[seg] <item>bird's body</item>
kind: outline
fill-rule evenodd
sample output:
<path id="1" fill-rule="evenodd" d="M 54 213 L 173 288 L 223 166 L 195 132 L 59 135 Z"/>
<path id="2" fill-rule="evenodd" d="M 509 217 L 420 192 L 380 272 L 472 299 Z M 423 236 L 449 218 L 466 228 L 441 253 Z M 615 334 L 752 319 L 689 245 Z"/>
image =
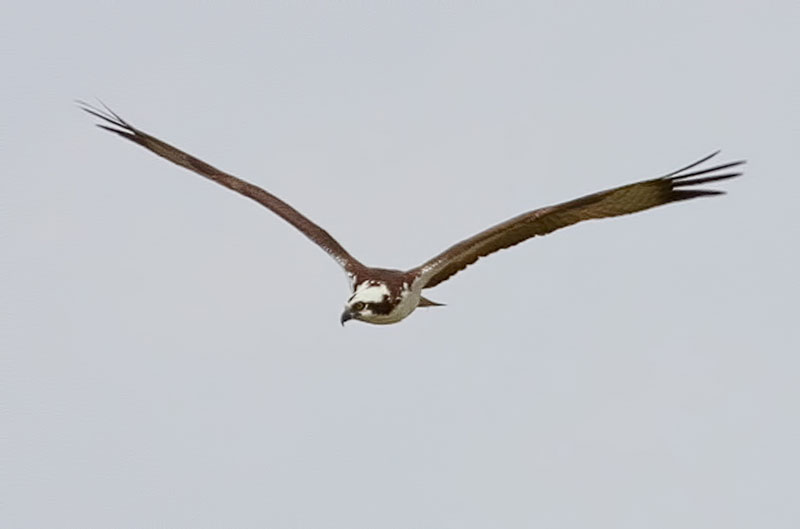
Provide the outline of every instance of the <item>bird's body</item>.
<path id="1" fill-rule="evenodd" d="M 341 316 L 341 323 L 354 319 L 376 324 L 396 323 L 411 314 L 416 308 L 441 305 L 422 297 L 423 289 L 434 287 L 484 256 L 519 243 L 537 235 L 544 235 L 561 228 L 586 220 L 629 214 L 672 202 L 723 193 L 715 190 L 697 189 L 693 186 L 735 177 L 742 173 L 725 171 L 744 162 L 738 161 L 703 169 L 696 168 L 710 159 L 715 153 L 667 175 L 593 194 L 574 200 L 524 213 L 459 242 L 421 265 L 408 271 L 392 270 L 365 266 L 353 257 L 327 232 L 280 199 L 263 189 L 222 171 L 132 126 L 106 107 L 106 113 L 83 103 L 83 109 L 110 124 L 100 126 L 142 146 L 163 157 L 260 203 L 291 224 L 330 255 L 344 270 L 350 281 L 352 293 Z"/>

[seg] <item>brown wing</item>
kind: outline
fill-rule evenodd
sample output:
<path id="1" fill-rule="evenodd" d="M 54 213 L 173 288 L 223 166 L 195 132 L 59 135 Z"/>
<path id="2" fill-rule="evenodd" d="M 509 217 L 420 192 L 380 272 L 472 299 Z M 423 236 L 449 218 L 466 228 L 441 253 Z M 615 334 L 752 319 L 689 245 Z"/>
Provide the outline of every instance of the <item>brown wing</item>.
<path id="1" fill-rule="evenodd" d="M 424 288 L 430 288 L 442 282 L 484 256 L 519 243 L 537 235 L 544 235 L 564 227 L 586 220 L 629 214 L 672 202 L 724 193 L 716 190 L 695 189 L 694 186 L 739 176 L 740 172 L 730 172 L 726 170 L 744 163 L 740 161 L 728 163 L 704 169 L 694 169 L 716 155 L 718 151 L 689 165 L 662 177 L 636 183 L 593 194 L 557 205 L 530 211 L 488 229 L 451 247 L 414 270 L 423 282 Z"/>
<path id="2" fill-rule="evenodd" d="M 261 188 L 222 171 L 152 136 L 137 129 L 106 107 L 104 112 L 85 103 L 78 102 L 82 109 L 112 126 L 97 124 L 102 128 L 115 133 L 146 148 L 154 153 L 256 201 L 266 207 L 291 224 L 335 259 L 345 270 L 352 279 L 358 271 L 365 268 L 355 259 L 327 232 L 282 200 Z"/>

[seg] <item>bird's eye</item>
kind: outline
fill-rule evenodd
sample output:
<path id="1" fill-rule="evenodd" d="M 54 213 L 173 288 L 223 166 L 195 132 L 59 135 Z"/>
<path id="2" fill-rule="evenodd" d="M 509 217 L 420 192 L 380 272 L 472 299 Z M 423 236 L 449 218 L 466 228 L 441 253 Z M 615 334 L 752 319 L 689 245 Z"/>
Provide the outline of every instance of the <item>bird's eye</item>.
<path id="1" fill-rule="evenodd" d="M 359 312 L 364 309 L 365 305 L 365 303 L 359 301 L 352 305 L 352 310 Z"/>

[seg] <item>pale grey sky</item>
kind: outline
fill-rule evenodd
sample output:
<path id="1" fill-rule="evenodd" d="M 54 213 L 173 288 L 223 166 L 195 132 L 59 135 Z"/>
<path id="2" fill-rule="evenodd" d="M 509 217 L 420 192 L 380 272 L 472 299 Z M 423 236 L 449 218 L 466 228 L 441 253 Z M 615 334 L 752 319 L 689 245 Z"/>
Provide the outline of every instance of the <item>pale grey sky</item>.
<path id="1" fill-rule="evenodd" d="M 799 9 L 796 2 L 521 2 L 515 3 L 77 2 L 8 5 L 0 19 L 3 68 L 0 143 L 2 151 L 2 465 L 0 526 L 10 528 L 625 528 L 795 528 L 800 522 L 798 267 L 800 134 Z M 721 184 L 727 196 L 673 205 L 624 218 L 585 223 L 495 254 L 428 293 L 446 308 L 420 310 L 396 326 L 338 325 L 348 286 L 341 271 L 330 258 L 265 209 L 94 127 L 71 101 L 96 97 L 145 130 L 274 192 L 317 221 L 368 265 L 409 268 L 464 237 L 520 212 L 670 171 L 720 147 L 723 160 L 747 158 L 746 177 Z"/>

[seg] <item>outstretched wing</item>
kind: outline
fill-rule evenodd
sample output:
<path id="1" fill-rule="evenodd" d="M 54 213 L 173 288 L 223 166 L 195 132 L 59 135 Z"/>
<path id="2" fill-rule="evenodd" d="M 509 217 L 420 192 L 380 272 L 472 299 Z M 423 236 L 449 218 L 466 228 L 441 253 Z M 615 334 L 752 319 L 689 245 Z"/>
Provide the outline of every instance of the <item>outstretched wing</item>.
<path id="1" fill-rule="evenodd" d="M 740 172 L 726 171 L 744 163 L 744 161 L 731 162 L 704 169 L 696 168 L 716 155 L 718 151 L 684 167 L 661 177 L 607 190 L 557 205 L 542 208 L 525 213 L 488 229 L 456 244 L 412 271 L 418 274 L 425 288 L 433 287 L 470 265 L 482 257 L 517 244 L 537 235 L 544 235 L 559 229 L 585 220 L 617 216 L 633 213 L 668 203 L 705 196 L 723 194 L 723 191 L 697 189 L 693 186 L 740 176 Z"/>
<path id="2" fill-rule="evenodd" d="M 285 202 L 263 189 L 220 170 L 132 126 L 107 107 L 104 111 L 82 102 L 78 102 L 82 109 L 105 122 L 98 126 L 142 146 L 158 155 L 258 202 L 291 224 L 335 259 L 345 270 L 352 280 L 364 266 L 355 259 L 326 231 Z"/>

